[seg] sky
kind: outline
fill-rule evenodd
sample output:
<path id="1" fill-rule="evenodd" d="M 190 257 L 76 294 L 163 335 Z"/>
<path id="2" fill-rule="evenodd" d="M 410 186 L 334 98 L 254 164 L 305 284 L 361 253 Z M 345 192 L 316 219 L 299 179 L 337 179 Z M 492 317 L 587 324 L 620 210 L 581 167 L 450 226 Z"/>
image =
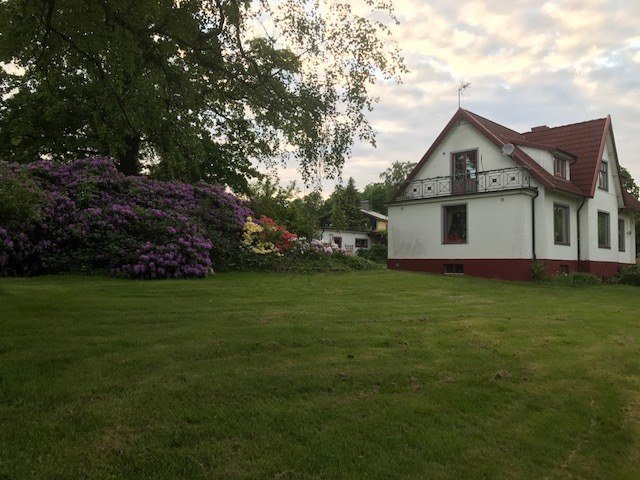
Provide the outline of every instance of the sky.
<path id="1" fill-rule="evenodd" d="M 592 0 L 545 2 L 517 0 L 469 1 L 395 0 L 394 5 L 400 25 L 394 28 L 394 38 L 403 52 L 409 72 L 402 76 L 402 84 L 387 82 L 376 85 L 372 93 L 380 99 L 369 119 L 377 133 L 377 148 L 357 143 L 343 170 L 343 179 L 353 176 L 359 189 L 371 182 L 379 181 L 379 174 L 395 161 L 418 161 L 457 109 L 457 88 L 461 81 L 471 82 L 462 99 L 462 107 L 519 131 L 527 131 L 538 125 L 554 126 L 611 116 L 620 162 L 640 181 L 640 130 L 640 0 Z M 282 181 L 301 180 L 292 164 L 277 171 Z M 332 191 L 334 182 L 324 181 L 323 187 L 325 195 Z"/>

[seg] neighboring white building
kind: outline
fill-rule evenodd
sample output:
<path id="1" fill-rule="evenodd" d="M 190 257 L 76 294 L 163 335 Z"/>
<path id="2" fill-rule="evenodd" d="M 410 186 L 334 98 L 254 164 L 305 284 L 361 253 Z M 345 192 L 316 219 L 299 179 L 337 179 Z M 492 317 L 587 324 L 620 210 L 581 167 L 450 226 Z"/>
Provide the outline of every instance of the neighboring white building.
<path id="1" fill-rule="evenodd" d="M 334 229 L 329 223 L 323 228 L 321 234 L 321 240 L 326 242 L 335 243 L 340 247 L 348 251 L 356 252 L 362 249 L 367 249 L 380 241 L 380 233 L 387 231 L 388 221 L 388 217 L 380 213 L 369 210 L 369 202 L 362 202 L 360 211 L 363 215 L 369 221 L 370 229 L 361 231 L 343 230 Z"/>
<path id="2" fill-rule="evenodd" d="M 580 271 L 606 276 L 615 274 L 621 266 L 635 264 L 635 231 L 634 212 L 640 212 L 640 202 L 621 188 L 618 160 L 610 117 L 551 128 L 542 125 L 522 134 L 463 109 L 459 109 L 407 179 L 388 208 L 389 226 L 389 268 L 444 273 L 461 273 L 492 278 L 519 280 L 531 279 L 532 260 L 541 260 L 550 274 Z"/>

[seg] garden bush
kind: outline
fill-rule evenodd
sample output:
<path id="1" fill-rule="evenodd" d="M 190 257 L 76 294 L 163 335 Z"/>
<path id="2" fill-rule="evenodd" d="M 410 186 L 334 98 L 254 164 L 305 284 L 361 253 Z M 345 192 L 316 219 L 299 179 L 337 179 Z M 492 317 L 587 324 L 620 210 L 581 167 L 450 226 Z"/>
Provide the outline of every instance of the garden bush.
<path id="1" fill-rule="evenodd" d="M 602 284 L 602 279 L 596 275 L 591 274 L 582 272 L 574 272 L 564 275 L 558 275 L 553 277 L 553 282 L 560 285 L 577 286 L 596 286 Z"/>
<path id="2" fill-rule="evenodd" d="M 550 281 L 550 277 L 547 273 L 545 263 L 539 260 L 534 260 L 531 265 L 532 273 L 532 280 L 539 282 L 546 282 Z"/>
<path id="3" fill-rule="evenodd" d="M 44 161 L 25 165 L 1 163 L 3 192 L 19 192 L 21 208 L 3 209 L 0 227 L 0 273 L 12 275 L 31 275 L 72 271 L 85 272 L 102 270 L 114 275 L 138 278 L 202 277 L 208 274 L 211 268 L 218 270 L 234 265 L 240 255 L 242 230 L 246 217 L 252 213 L 240 200 L 222 188 L 204 183 L 193 185 L 175 182 L 159 182 L 142 176 L 128 177 L 117 172 L 112 159 L 93 157 L 62 165 Z"/>
<path id="4" fill-rule="evenodd" d="M 223 188 L 204 183 L 190 184 L 156 181 L 143 176 L 125 176 L 117 172 L 112 159 L 93 157 L 62 165 L 44 161 L 23 165 L 0 162 L 0 275 L 31 275 L 68 272 L 107 272 L 111 275 L 142 279 L 165 278 L 204 277 L 214 270 L 249 269 L 304 272 L 357 270 L 375 267 L 373 262 L 343 252 L 337 246 L 298 237 L 267 217 L 252 219 L 253 213 L 243 202 Z"/>
<path id="5" fill-rule="evenodd" d="M 615 276 L 616 283 L 636 286 L 640 286 L 640 267 L 636 266 L 632 266 L 621 270 L 618 275 Z"/>
<path id="6" fill-rule="evenodd" d="M 248 270 L 262 270 L 297 273 L 332 272 L 373 269 L 380 267 L 376 263 L 340 249 L 337 245 L 315 239 L 310 241 L 304 237 L 299 238 L 269 218 L 263 216 L 258 219 L 248 218 L 244 226 L 243 243 L 245 253 L 242 257 L 242 268 Z"/>
<path id="7" fill-rule="evenodd" d="M 367 249 L 362 249 L 358 251 L 358 256 L 362 257 L 375 262 L 380 263 L 386 263 L 388 256 L 388 247 L 385 245 L 379 244 L 375 244 Z"/>

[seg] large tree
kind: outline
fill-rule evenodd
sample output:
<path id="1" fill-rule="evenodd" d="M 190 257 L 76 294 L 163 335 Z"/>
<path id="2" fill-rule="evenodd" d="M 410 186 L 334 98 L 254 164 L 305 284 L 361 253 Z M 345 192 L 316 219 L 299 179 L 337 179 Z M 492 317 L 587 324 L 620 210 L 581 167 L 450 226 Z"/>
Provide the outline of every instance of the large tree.
<path id="1" fill-rule="evenodd" d="M 624 167 L 620 166 L 620 175 L 623 189 L 625 189 L 637 198 L 640 196 L 640 187 L 638 186 L 630 172 Z M 636 245 L 636 257 L 640 257 L 640 214 L 635 213 L 635 223 Z"/>
<path id="2" fill-rule="evenodd" d="M 330 219 L 332 227 L 339 230 L 351 230 L 355 231 L 368 230 L 370 227 L 367 220 L 363 215 L 360 209 L 361 196 L 355 186 L 354 178 L 350 177 L 347 182 L 346 186 L 337 185 L 332 196 L 332 202 L 326 202 L 331 204 L 331 214 Z"/>
<path id="3" fill-rule="evenodd" d="M 0 60 L 6 67 L 0 74 L 0 141 L 5 159 L 26 162 L 45 155 L 62 160 L 86 154 L 114 155 L 122 172 L 134 174 L 147 170 L 162 178 L 228 180 L 240 181 L 253 173 L 251 161 L 271 161 L 287 156 L 297 159 L 304 178 L 310 180 L 319 174 L 330 178 L 338 174 L 354 140 L 375 141 L 365 115 L 375 101 L 369 90 L 378 78 L 395 78 L 404 68 L 396 47 L 388 45 L 389 23 L 395 21 L 389 0 L 362 0 L 367 9 L 357 9 L 348 1 L 289 0 L 281 3 L 258 0 L 6 0 L 0 2 Z"/>
<path id="4" fill-rule="evenodd" d="M 406 179 L 415 167 L 417 163 L 406 161 L 408 162 L 395 161 L 390 167 L 380 174 L 380 177 L 393 193 L 395 192 Z"/>

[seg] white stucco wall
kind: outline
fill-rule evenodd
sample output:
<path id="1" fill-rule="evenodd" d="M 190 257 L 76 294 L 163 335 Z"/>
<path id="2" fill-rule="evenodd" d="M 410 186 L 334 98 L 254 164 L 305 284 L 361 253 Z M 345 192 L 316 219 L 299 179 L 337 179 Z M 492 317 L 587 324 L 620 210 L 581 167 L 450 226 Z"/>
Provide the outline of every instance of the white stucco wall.
<path id="1" fill-rule="evenodd" d="M 635 221 L 633 213 L 624 213 L 619 215 L 619 218 L 625 220 L 625 252 L 618 252 L 619 262 L 632 264 L 636 262 L 635 227 Z M 617 225 L 616 227 L 615 233 L 617 238 Z"/>
<path id="2" fill-rule="evenodd" d="M 620 188 L 618 176 L 618 165 L 613 150 L 611 138 L 608 136 L 603 154 L 603 160 L 608 161 L 608 191 L 602 190 L 596 186 L 594 197 L 588 200 L 587 204 L 581 213 L 581 235 L 584 240 L 581 254 L 583 259 L 595 261 L 631 263 L 635 262 L 635 253 L 634 230 L 630 214 L 622 214 L 626 224 L 625 241 L 625 252 L 619 252 L 618 231 L 618 223 L 619 209 L 622 205 Z M 598 211 L 609 213 L 610 223 L 610 242 L 611 248 L 601 248 L 598 244 Z"/>
<path id="3" fill-rule="evenodd" d="M 531 199 L 535 192 L 511 191 L 407 201 L 389 206 L 389 259 L 517 259 L 532 258 Z M 580 214 L 581 260 L 629 263 L 635 263 L 635 228 L 632 214 L 625 212 L 619 215 L 625 219 L 625 252 L 618 252 L 618 208 L 622 205 L 612 140 L 608 138 L 603 158 L 609 163 L 609 192 L 597 189 L 594 198 L 586 200 Z M 537 259 L 578 260 L 578 210 L 584 198 L 544 188 L 533 178 L 532 186 L 538 187 L 538 196 L 535 200 L 535 246 Z M 451 175 L 451 153 L 478 149 L 478 172 L 513 167 L 516 163 L 465 121 L 454 126 L 414 178 L 421 179 Z M 467 204 L 468 244 L 443 244 L 443 205 Z M 554 203 L 569 206 L 569 245 L 555 245 L 553 215 Z M 598 248 L 598 232 L 597 215 L 598 209 L 610 213 L 611 249 Z M 553 156 L 547 151 L 524 147 L 525 152 L 551 173 L 553 173 Z"/>
<path id="4" fill-rule="evenodd" d="M 470 195 L 409 202 L 401 205 L 393 205 L 389 207 L 389 258 L 400 259 L 417 259 L 424 258 L 437 259 L 458 258 L 481 259 L 519 259 L 531 257 L 531 194 L 520 192 L 502 192 L 498 194 Z M 442 205 L 456 205 L 467 204 L 468 244 L 442 244 L 443 231 Z"/>
<path id="5" fill-rule="evenodd" d="M 539 195 L 536 199 L 536 254 L 537 258 L 545 259 L 564 260 L 577 260 L 577 210 L 582 202 L 582 198 L 542 188 L 539 188 Z M 555 243 L 554 231 L 554 204 L 569 206 L 569 245 L 561 245 Z"/>
<path id="6" fill-rule="evenodd" d="M 521 146 L 520 148 L 526 153 L 535 161 L 540 165 L 548 172 L 553 175 L 555 174 L 554 169 L 554 157 L 549 151 L 545 150 L 538 149 L 530 147 Z M 570 165 L 568 161 L 566 164 L 566 169 L 567 179 L 571 180 L 570 179 Z"/>
<path id="7" fill-rule="evenodd" d="M 342 237 L 342 247 L 348 250 L 351 248 L 354 252 L 361 249 L 355 247 L 355 239 L 367 239 L 369 248 L 372 244 L 372 240 L 366 232 L 341 231 L 337 230 L 326 229 L 322 231 L 321 240 L 327 242 L 334 243 L 334 237 Z"/>
<path id="8" fill-rule="evenodd" d="M 447 133 L 444 139 L 415 177 L 416 180 L 420 179 L 451 175 L 451 153 L 478 149 L 478 172 L 482 171 L 514 167 L 515 163 L 512 159 L 506 156 L 491 142 L 466 121 L 461 121 Z"/>

